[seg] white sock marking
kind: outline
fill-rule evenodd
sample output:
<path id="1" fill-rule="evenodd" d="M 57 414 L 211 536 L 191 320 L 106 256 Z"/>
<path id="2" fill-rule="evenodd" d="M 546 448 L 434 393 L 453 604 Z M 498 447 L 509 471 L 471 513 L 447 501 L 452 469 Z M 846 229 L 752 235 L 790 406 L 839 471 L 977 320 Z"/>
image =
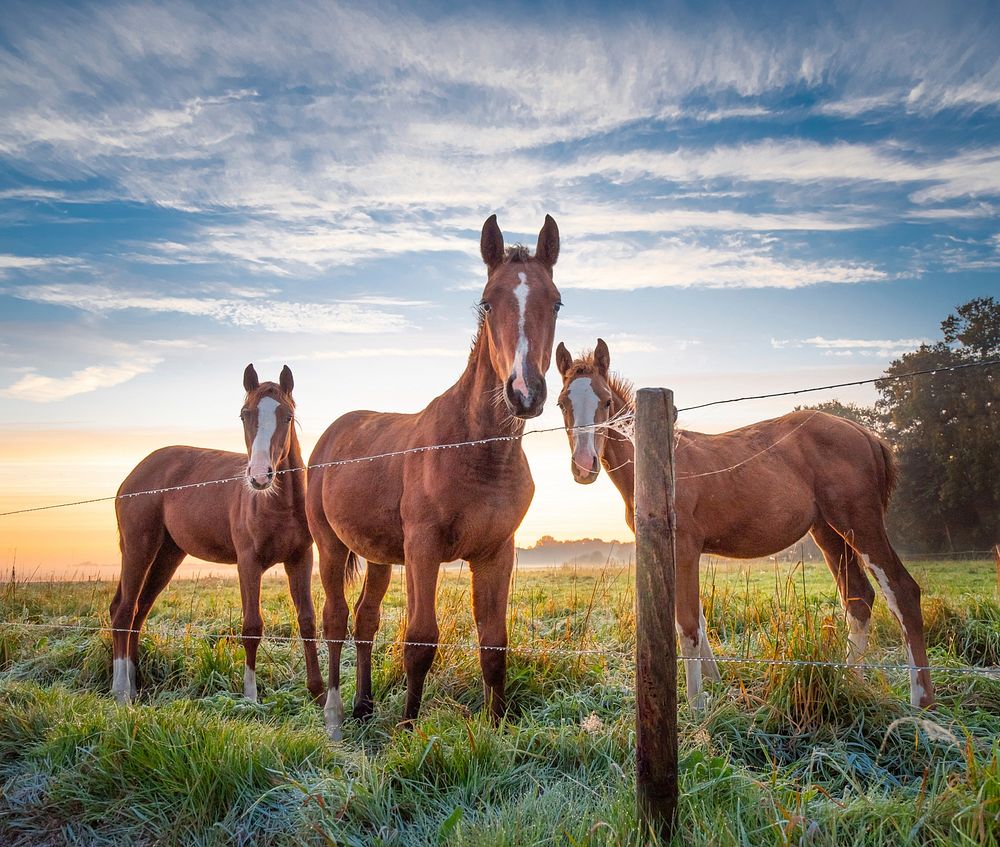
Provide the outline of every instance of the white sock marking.
<path id="1" fill-rule="evenodd" d="M 690 707 L 696 711 L 701 711 L 705 705 L 705 700 L 702 690 L 702 681 L 700 651 L 700 635 L 690 639 L 679 624 L 676 628 L 682 656 L 695 658 L 684 658 L 687 696 Z"/>
<path id="2" fill-rule="evenodd" d="M 342 741 L 342 728 L 344 716 L 344 708 L 342 699 L 337 688 L 329 688 L 328 694 L 324 708 L 324 715 L 327 732 L 332 741 Z"/>
<path id="3" fill-rule="evenodd" d="M 860 662 L 867 648 L 871 619 L 862 620 L 853 616 L 848 610 L 847 619 L 849 633 L 848 638 L 847 661 L 851 664 L 856 664 Z"/>
<path id="4" fill-rule="evenodd" d="M 113 659 L 113 676 L 111 692 L 115 699 L 121 704 L 129 703 L 134 698 L 134 665 L 128 657 Z"/>
<path id="5" fill-rule="evenodd" d="M 702 659 L 702 669 L 707 676 L 715 682 L 721 682 L 721 674 L 714 658 L 714 654 L 707 638 L 707 623 L 702 606 L 700 610 L 699 623 L 699 652 Z"/>
<path id="6" fill-rule="evenodd" d="M 258 696 L 255 670 L 245 666 L 244 673 L 244 695 L 247 700 L 254 703 L 258 702 Z"/>
<path id="7" fill-rule="evenodd" d="M 528 395 L 528 389 L 524 374 L 525 370 L 525 362 L 528 351 L 528 344 L 525 331 L 526 315 L 526 303 L 530 291 L 525 272 L 518 272 L 519 284 L 514 291 L 514 295 L 518 303 L 519 311 L 518 329 L 519 333 L 513 368 L 514 379 L 511 387 L 527 399 Z"/>

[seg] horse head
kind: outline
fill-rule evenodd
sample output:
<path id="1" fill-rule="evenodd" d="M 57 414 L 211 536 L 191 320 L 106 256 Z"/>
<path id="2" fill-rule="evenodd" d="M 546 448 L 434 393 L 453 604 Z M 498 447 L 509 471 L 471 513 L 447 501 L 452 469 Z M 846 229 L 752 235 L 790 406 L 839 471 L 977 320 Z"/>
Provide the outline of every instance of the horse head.
<path id="1" fill-rule="evenodd" d="M 541 413 L 546 397 L 545 375 L 550 363 L 557 314 L 561 304 L 559 292 L 552 280 L 552 270 L 559 253 L 559 232 L 555 221 L 547 214 L 533 256 L 520 244 L 505 248 L 503 236 L 493 214 L 484 224 L 481 236 L 481 255 L 488 269 L 488 280 L 479 304 L 481 320 L 489 343 L 489 352 L 494 371 L 502 385 L 502 398 L 509 412 L 517 418 L 533 418 Z"/>
<path id="2" fill-rule="evenodd" d="M 294 383 L 292 373 L 287 365 L 282 368 L 278 383 L 268 382 L 260 383 L 254 367 L 251 363 L 244 372 L 243 386 L 247 393 L 240 415 L 243 425 L 248 454 L 247 481 L 251 489 L 262 492 L 270 489 L 274 482 L 275 472 L 287 457 L 291 448 L 294 434 L 294 416 L 295 406 L 292 395 Z"/>
<path id="3" fill-rule="evenodd" d="M 556 352 L 556 364 L 564 383 L 557 403 L 563 415 L 571 450 L 571 468 L 575 481 L 582 484 L 590 484 L 598 478 L 607 440 L 607 429 L 605 425 L 613 413 L 614 395 L 609 383 L 610 357 L 608 348 L 603 339 L 599 339 L 593 353 L 575 360 L 561 341 Z"/>

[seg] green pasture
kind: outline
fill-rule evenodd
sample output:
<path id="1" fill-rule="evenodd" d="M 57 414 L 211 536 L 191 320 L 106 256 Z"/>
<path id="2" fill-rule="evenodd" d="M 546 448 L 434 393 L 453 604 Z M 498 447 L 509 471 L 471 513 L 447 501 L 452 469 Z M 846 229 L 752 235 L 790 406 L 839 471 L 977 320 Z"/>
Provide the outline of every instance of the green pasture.
<path id="1" fill-rule="evenodd" d="M 264 580 L 265 641 L 257 661 L 262 703 L 243 701 L 239 598 L 235 578 L 177 581 L 155 606 L 142 641 L 139 703 L 120 708 L 106 696 L 111 682 L 110 637 L 102 632 L 59 627 L 105 625 L 113 583 L 0 583 L 0 844 L 635 845 L 652 843 L 634 815 L 634 601 L 630 563 L 609 561 L 604 568 L 519 569 L 510 605 L 509 718 L 499 729 L 484 721 L 466 569 L 446 569 L 438 591 L 442 646 L 430 676 L 421 718 L 413 732 L 396 727 L 405 692 L 399 647 L 405 606 L 398 572 L 387 597 L 375 667 L 376 714 L 368 723 L 347 722 L 342 744 L 326 740 L 319 710 L 308 699 L 294 615 L 282 578 Z M 700 716 L 681 708 L 682 796 L 675 842 L 686 845 L 1000 844 L 1000 677 L 966 675 L 960 666 L 1000 666 L 1000 610 L 992 561 L 909 563 L 924 591 L 924 611 L 932 662 L 940 705 L 928 713 L 908 707 L 906 672 L 868 671 L 862 681 L 833 667 L 723 663 L 724 685 L 712 687 L 710 707 Z M 702 580 L 711 640 L 720 656 L 837 660 L 844 655 L 845 630 L 830 577 L 822 563 L 706 561 Z M 878 601 L 868 661 L 891 664 L 902 659 L 898 627 Z M 345 701 L 353 696 L 353 649 L 344 654 Z"/>

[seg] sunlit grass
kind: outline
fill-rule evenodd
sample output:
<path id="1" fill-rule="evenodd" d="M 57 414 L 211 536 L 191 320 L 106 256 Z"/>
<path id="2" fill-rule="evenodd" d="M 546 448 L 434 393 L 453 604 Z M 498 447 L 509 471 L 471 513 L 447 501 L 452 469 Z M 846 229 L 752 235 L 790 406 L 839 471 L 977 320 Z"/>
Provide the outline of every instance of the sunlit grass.
<path id="1" fill-rule="evenodd" d="M 479 713 L 483 704 L 466 569 L 445 571 L 438 596 L 443 646 L 429 677 L 422 716 L 412 733 L 399 729 L 405 684 L 398 641 L 404 635 L 404 600 L 398 572 L 389 591 L 374 665 L 375 716 L 364 725 L 349 719 L 341 745 L 326 741 L 320 711 L 309 701 L 293 611 L 283 580 L 264 581 L 265 636 L 258 658 L 259 705 L 243 701 L 238 587 L 226 580 L 181 581 L 171 586 L 155 608 L 141 643 L 138 704 L 122 708 L 110 701 L 110 638 L 106 633 L 29 627 L 25 624 L 106 625 L 112 584 L 0 584 L 0 844 L 54 844 L 645 844 L 634 814 L 634 593 L 628 562 L 602 567 L 519 571 L 508 616 L 514 650 L 507 663 L 511 713 L 498 730 Z M 788 660 L 821 661 L 844 656 L 845 629 L 830 577 L 822 564 L 740 564 L 706 561 L 703 584 L 711 641 L 720 656 L 772 658 L 777 664 L 722 663 L 723 685 L 710 687 L 709 707 L 699 716 L 681 708 L 682 797 L 677 844 L 997 844 L 1000 831 L 1000 680 L 947 671 L 934 674 L 941 704 L 931 713 L 908 707 L 906 672 L 867 671 L 861 679 L 840 669 L 783 664 Z M 911 568 L 925 586 L 924 605 L 932 663 L 944 667 L 996 664 L 1000 658 L 1000 615 L 989 563 L 927 563 Z M 894 664 L 902 658 L 898 627 L 879 601 L 867 661 Z M 344 649 L 345 701 L 353 696 L 353 647 Z"/>

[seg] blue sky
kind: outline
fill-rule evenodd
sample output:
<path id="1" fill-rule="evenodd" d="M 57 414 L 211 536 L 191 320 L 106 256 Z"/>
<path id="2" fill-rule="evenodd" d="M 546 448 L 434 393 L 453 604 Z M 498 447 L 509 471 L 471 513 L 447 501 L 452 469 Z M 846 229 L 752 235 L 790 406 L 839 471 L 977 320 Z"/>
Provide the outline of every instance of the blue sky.
<path id="1" fill-rule="evenodd" d="M 0 424 L 8 433 L 53 431 L 53 436 L 150 429 L 195 442 L 231 430 L 240 400 L 240 373 L 249 360 L 272 378 L 286 361 L 295 371 L 306 442 L 349 408 L 417 410 L 461 371 L 475 321 L 472 306 L 485 279 L 477 241 L 482 221 L 494 211 L 508 239 L 532 243 L 547 211 L 558 220 L 564 241 L 555 276 L 565 303 L 557 336 L 575 350 L 606 338 L 614 364 L 638 383 L 673 386 L 681 406 L 728 395 L 875 376 L 892 357 L 938 335 L 938 323 L 957 303 L 998 291 L 1000 260 L 1000 13 L 993 3 L 557 5 L 363 4 L 5 3 L 0 29 Z M 715 431 L 788 410 L 783 402 L 713 409 L 684 423 Z M 580 508 L 619 509 L 607 489 L 564 493 Z M 562 442 L 546 442 L 538 468 L 568 476 Z M 116 456 L 123 474 L 141 455 Z M 841 398 L 871 400 L 863 389 Z M 550 408 L 538 425 L 558 421 Z"/>

